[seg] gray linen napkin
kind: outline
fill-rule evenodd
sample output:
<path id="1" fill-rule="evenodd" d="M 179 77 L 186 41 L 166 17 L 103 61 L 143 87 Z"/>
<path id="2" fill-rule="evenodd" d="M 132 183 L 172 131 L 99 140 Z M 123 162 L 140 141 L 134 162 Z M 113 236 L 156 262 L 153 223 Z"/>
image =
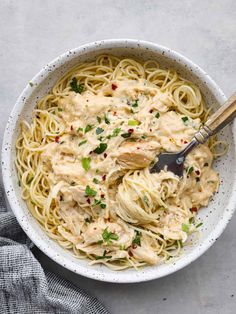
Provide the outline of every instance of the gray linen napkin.
<path id="1" fill-rule="evenodd" d="M 3 195 L 3 191 L 0 185 L 0 313 L 7 314 L 37 314 L 52 313 L 107 314 L 109 313 L 100 302 L 95 298 L 89 295 L 82 290 L 76 287 L 72 284 L 52 273 L 45 271 L 29 249 L 31 242 L 22 230 L 12 212 L 7 212 Z"/>

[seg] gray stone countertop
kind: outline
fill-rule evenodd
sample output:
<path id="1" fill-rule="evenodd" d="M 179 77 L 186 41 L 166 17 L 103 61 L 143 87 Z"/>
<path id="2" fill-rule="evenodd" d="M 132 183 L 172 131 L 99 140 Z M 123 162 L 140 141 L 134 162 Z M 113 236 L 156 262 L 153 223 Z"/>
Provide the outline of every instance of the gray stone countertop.
<path id="1" fill-rule="evenodd" d="M 132 38 L 148 40 L 167 46 L 185 55 L 198 64 L 211 75 L 228 96 L 236 89 L 236 0 L 167 0 L 163 1 L 121 0 L 116 1 L 102 0 L 33 0 L 0 0 L 0 7 L 0 141 L 2 142 L 3 133 L 7 119 L 18 95 L 34 75 L 48 62 L 58 55 L 69 49 L 94 40 L 112 38 Z M 167 277 L 149 282 L 137 284 L 126 284 L 118 285 L 94 281 L 71 273 L 58 266 L 38 251 L 41 262 L 44 266 L 64 276 L 101 299 L 110 311 L 115 314 L 126 313 L 144 314 L 149 313 L 172 314 L 184 313 L 199 314 L 236 314 L 236 216 L 234 216 L 224 233 L 209 251 L 189 266 Z"/>

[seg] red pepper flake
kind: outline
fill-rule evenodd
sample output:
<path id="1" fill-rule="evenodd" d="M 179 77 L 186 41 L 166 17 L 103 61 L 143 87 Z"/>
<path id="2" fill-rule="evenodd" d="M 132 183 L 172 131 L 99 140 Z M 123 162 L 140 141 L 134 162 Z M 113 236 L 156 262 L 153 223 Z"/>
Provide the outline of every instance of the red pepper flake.
<path id="1" fill-rule="evenodd" d="M 113 115 L 116 116 L 117 114 L 117 112 L 113 112 Z"/>
<path id="2" fill-rule="evenodd" d="M 58 143 L 59 143 L 60 137 L 58 136 L 55 137 L 55 142 Z"/>
<path id="3" fill-rule="evenodd" d="M 105 195 L 103 194 L 101 194 L 101 198 L 105 198 Z"/>
<path id="4" fill-rule="evenodd" d="M 151 132 L 152 132 L 152 129 L 148 130 Z"/>
<path id="5" fill-rule="evenodd" d="M 104 153 L 104 158 L 108 157 L 107 156 L 107 153 Z"/>
<path id="6" fill-rule="evenodd" d="M 73 131 L 73 125 L 70 126 L 71 131 Z"/>
<path id="7" fill-rule="evenodd" d="M 89 154 L 92 154 L 93 151 L 90 151 Z"/>
<path id="8" fill-rule="evenodd" d="M 130 251 L 128 251 L 129 256 L 132 257 L 133 255 L 134 254 Z"/>
<path id="9" fill-rule="evenodd" d="M 189 142 L 185 140 L 184 143 L 185 144 L 187 144 Z"/>
<path id="10" fill-rule="evenodd" d="M 128 132 L 130 134 L 132 134 L 134 131 L 134 129 L 129 129 Z"/>
<path id="11" fill-rule="evenodd" d="M 149 113 L 153 113 L 153 109 L 152 108 L 149 112 Z"/>
<path id="12" fill-rule="evenodd" d="M 198 175 L 200 175 L 200 171 L 198 170 L 195 171 L 196 175 L 200 176 Z"/>
<path id="13" fill-rule="evenodd" d="M 137 150 L 141 149 L 139 148 L 141 147 L 137 147 Z"/>
<path id="14" fill-rule="evenodd" d="M 86 200 L 89 205 L 91 202 L 89 198 L 86 199 L 88 200 Z"/>
<path id="15" fill-rule="evenodd" d="M 116 90 L 118 86 L 116 84 L 112 84 L 111 88 L 112 86 L 112 90 Z"/>
<path id="16" fill-rule="evenodd" d="M 136 244 L 132 244 L 132 248 L 135 249 L 137 248 L 137 245 Z"/>
<path id="17" fill-rule="evenodd" d="M 198 211 L 197 207 L 192 207 L 191 210 L 193 212 L 197 212 Z"/>
<path id="18" fill-rule="evenodd" d="M 103 181 L 107 180 L 106 179 L 106 175 L 103 175 L 102 178 Z"/>

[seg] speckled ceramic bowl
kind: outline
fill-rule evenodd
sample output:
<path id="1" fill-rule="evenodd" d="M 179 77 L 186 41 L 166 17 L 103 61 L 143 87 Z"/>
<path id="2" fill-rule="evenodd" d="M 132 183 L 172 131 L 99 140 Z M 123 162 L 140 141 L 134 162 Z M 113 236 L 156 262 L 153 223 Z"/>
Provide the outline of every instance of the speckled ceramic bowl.
<path id="1" fill-rule="evenodd" d="M 103 281 L 122 283 L 139 282 L 158 278 L 172 273 L 184 267 L 192 262 L 205 252 L 216 240 L 221 234 L 234 212 L 236 200 L 235 194 L 236 190 L 235 169 L 235 123 L 223 131 L 221 138 L 226 139 L 229 144 L 228 154 L 215 161 L 215 168 L 219 171 L 221 179 L 220 189 L 207 208 L 201 209 L 198 217 L 205 222 L 201 229 L 201 235 L 199 240 L 183 250 L 183 254 L 176 260 L 165 264 L 144 268 L 138 271 L 133 269 L 115 272 L 103 266 L 89 266 L 88 260 L 78 260 L 52 240 L 46 235 L 37 222 L 32 216 L 20 195 L 20 190 L 14 165 L 15 151 L 15 143 L 19 129 L 19 122 L 23 119 L 30 120 L 33 109 L 38 99 L 47 93 L 61 76 L 77 63 L 88 61 L 103 53 L 108 53 L 120 56 L 134 57 L 145 60 L 154 58 L 163 67 L 175 68 L 182 76 L 196 83 L 200 88 L 205 98 L 206 103 L 216 108 L 224 102 L 226 98 L 221 90 L 205 72 L 192 62 L 181 55 L 171 50 L 153 43 L 134 40 L 106 40 L 88 44 L 67 52 L 54 60 L 43 68 L 32 80 L 32 84 L 28 84 L 18 99 L 9 118 L 3 141 L 2 158 L 3 179 L 8 200 L 13 211 L 21 226 L 35 245 L 57 263 L 74 272 L 87 277 Z"/>

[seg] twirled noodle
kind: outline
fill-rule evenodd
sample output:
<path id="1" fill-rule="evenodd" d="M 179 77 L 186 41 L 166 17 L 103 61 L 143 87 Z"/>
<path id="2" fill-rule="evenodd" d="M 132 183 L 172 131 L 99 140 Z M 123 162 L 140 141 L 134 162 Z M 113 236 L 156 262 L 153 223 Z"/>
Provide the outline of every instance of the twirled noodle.
<path id="1" fill-rule="evenodd" d="M 183 244 L 196 229 L 195 217 L 199 207 L 207 205 L 210 198 L 218 188 L 219 181 L 218 174 L 211 168 L 213 157 L 220 154 L 214 150 L 219 143 L 214 137 L 207 144 L 197 148 L 187 157 L 183 179 L 166 170 L 154 175 L 149 172 L 150 165 L 161 151 L 178 151 L 189 142 L 196 131 L 209 115 L 198 87 L 181 77 L 172 69 L 167 70 L 161 69 L 156 61 L 150 60 L 143 63 L 132 59 L 122 59 L 109 55 L 101 55 L 93 62 L 76 65 L 57 82 L 50 93 L 42 98 L 38 103 L 31 122 L 22 121 L 20 134 L 16 144 L 16 166 L 22 191 L 22 197 L 26 202 L 31 212 L 48 235 L 79 258 L 89 258 L 93 263 L 102 263 L 115 270 L 160 263 L 179 254 Z"/>

